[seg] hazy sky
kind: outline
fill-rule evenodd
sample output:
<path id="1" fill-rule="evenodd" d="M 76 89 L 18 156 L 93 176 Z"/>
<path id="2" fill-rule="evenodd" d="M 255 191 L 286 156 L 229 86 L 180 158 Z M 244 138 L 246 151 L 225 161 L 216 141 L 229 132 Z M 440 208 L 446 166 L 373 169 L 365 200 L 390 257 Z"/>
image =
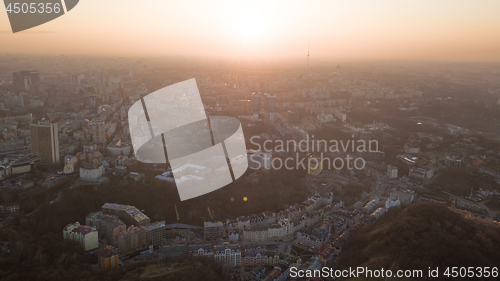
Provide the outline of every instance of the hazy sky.
<path id="1" fill-rule="evenodd" d="M 0 52 L 84 53 L 88 54 L 181 55 L 210 56 L 233 58 L 296 58 L 305 56 L 310 42 L 311 61 L 318 58 L 351 59 L 429 59 L 500 60 L 500 0 L 464 1 L 454 0 L 382 1 L 334 1 L 257 1 L 230 1 L 100 0 L 81 0 L 79 4 L 67 14 L 50 22 L 26 31 L 12 34 L 6 11 L 0 11 Z"/>

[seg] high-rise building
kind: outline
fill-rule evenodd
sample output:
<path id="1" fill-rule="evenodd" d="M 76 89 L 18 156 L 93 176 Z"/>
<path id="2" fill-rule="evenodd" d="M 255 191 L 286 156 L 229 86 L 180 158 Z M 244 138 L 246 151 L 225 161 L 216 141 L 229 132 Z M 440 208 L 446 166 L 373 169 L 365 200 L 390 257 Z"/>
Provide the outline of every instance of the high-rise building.
<path id="1" fill-rule="evenodd" d="M 95 72 L 95 79 L 99 86 L 100 85 L 106 85 L 108 80 L 108 76 L 106 72 L 104 71 L 99 71 Z"/>
<path id="2" fill-rule="evenodd" d="M 43 120 L 35 124 L 30 124 L 31 146 L 31 151 L 32 155 L 40 156 L 42 163 L 57 163 L 59 160 L 59 144 L 57 124 L 53 124 L 42 119 Z"/>
<path id="3" fill-rule="evenodd" d="M 261 108 L 261 95 L 256 93 L 253 93 L 252 96 L 252 109 L 254 113 L 256 113 L 260 112 Z"/>
<path id="4" fill-rule="evenodd" d="M 267 121 L 275 121 L 276 117 L 276 95 L 266 94 L 265 97 L 266 117 Z"/>
<path id="5" fill-rule="evenodd" d="M 266 107 L 266 111 L 271 113 L 275 113 L 276 111 L 276 96 L 271 94 L 266 94 L 265 97 Z"/>
<path id="6" fill-rule="evenodd" d="M 150 220 L 148 216 L 134 206 L 117 204 L 115 203 L 105 203 L 102 207 L 102 213 L 109 214 L 117 216 L 122 220 L 129 225 L 145 226 L 150 224 Z"/>
<path id="7" fill-rule="evenodd" d="M 147 246 L 146 237 L 146 231 L 144 227 L 131 226 L 125 231 L 121 232 L 119 236 L 118 247 L 120 253 L 128 253 L 137 251 L 143 249 Z"/>
<path id="8" fill-rule="evenodd" d="M 98 251 L 98 265 L 100 270 L 105 270 L 118 269 L 119 265 L 118 252 L 115 247 L 109 245 L 101 247 Z"/>
<path id="9" fill-rule="evenodd" d="M 80 84 L 81 80 L 81 78 L 79 74 L 72 74 L 71 77 L 71 83 L 77 85 L 75 84 Z"/>
<path id="10" fill-rule="evenodd" d="M 78 222 L 66 225 L 63 230 L 63 236 L 65 240 L 69 240 L 77 242 L 85 251 L 87 251 L 98 248 L 99 243 L 98 242 L 98 232 L 96 228 L 90 226 L 82 225 Z"/>
<path id="11" fill-rule="evenodd" d="M 105 127 L 105 122 L 103 118 L 98 116 L 99 117 L 94 117 L 92 120 L 92 138 L 93 142 L 101 144 L 106 142 Z"/>
<path id="12" fill-rule="evenodd" d="M 105 214 L 101 212 L 97 212 L 91 213 L 86 217 L 86 225 L 96 227 L 100 238 L 106 238 L 108 244 L 113 245 L 118 244 L 119 233 L 126 230 L 126 226 L 124 222 L 120 220 L 117 216 Z"/>
<path id="13" fill-rule="evenodd" d="M 18 72 L 14 72 L 13 75 L 13 84 L 16 89 L 23 89 L 27 90 L 29 87 L 29 85 L 35 84 L 39 84 L 40 80 L 38 71 L 20 71 Z"/>
<path id="14" fill-rule="evenodd" d="M 251 90 L 253 90 L 255 87 L 255 78 L 251 76 L 248 79 L 248 85 Z"/>
<path id="15" fill-rule="evenodd" d="M 97 97 L 95 95 L 91 95 L 90 97 L 89 95 L 89 108 L 96 108 L 97 106 Z"/>
<path id="16" fill-rule="evenodd" d="M 122 126 L 127 122 L 128 118 L 128 107 L 124 105 L 120 108 L 120 119 Z"/>

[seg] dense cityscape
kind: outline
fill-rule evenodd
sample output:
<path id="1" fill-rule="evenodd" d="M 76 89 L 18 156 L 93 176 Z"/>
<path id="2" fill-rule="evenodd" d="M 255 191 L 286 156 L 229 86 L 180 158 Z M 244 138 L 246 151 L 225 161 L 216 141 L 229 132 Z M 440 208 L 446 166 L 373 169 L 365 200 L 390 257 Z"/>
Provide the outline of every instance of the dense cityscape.
<path id="1" fill-rule="evenodd" d="M 190 271 L 203 270 L 206 280 L 321 280 L 313 276 L 297 276 L 295 269 L 344 268 L 352 248 L 352 240 L 376 226 L 408 213 L 433 210 L 472 225 L 480 236 L 497 246 L 500 221 L 500 65 L 491 63 L 423 62 L 355 62 L 310 61 L 310 54 L 305 52 L 303 60 L 285 62 L 205 59 L 186 57 L 133 57 L 0 54 L 1 202 L 0 250 L 1 277 L 10 280 L 37 278 L 64 279 L 76 274 L 89 280 L 142 280 L 159 277 L 178 278 Z M 249 169 L 236 181 L 199 199 L 179 201 L 172 170 L 168 164 L 149 164 L 136 160 L 130 134 L 128 111 L 132 104 L 156 90 L 195 77 L 207 116 L 235 116 L 242 124 L 246 144 Z M 188 167 L 196 177 L 189 178 L 194 183 L 212 172 L 208 167 Z M 499 258 L 498 246 L 494 247 L 488 258 L 491 263 Z M 365 142 L 369 145 L 361 149 L 356 145 Z"/>

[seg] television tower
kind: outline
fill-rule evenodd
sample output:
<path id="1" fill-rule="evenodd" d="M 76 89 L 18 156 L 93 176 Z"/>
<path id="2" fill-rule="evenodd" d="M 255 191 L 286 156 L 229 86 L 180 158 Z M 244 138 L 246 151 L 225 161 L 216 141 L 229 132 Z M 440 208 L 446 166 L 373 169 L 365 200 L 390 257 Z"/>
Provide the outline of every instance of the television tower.
<path id="1" fill-rule="evenodd" d="M 307 67 L 306 72 L 307 70 L 307 75 L 310 75 L 310 71 L 309 60 L 310 55 L 309 52 L 309 44 L 308 42 L 308 46 L 307 61 Z"/>

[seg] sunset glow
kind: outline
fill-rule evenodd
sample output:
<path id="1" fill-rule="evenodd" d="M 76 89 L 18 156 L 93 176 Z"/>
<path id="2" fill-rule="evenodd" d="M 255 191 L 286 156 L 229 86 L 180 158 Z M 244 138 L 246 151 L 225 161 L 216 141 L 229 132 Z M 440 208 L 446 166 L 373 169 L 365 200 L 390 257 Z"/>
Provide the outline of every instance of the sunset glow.
<path id="1" fill-rule="evenodd" d="M 39 53 L 64 53 L 142 55 L 187 55 L 258 59 L 275 58 L 304 58 L 309 42 L 311 46 L 311 59 L 332 58 L 355 59 L 442 59 L 483 60 L 500 59 L 500 35 L 499 1 L 482 1 L 481 5 L 468 1 L 385 1 L 381 2 L 365 1 L 219 1 L 150 1 L 136 2 L 111 0 L 105 1 L 83 0 L 71 13 L 59 19 L 18 34 L 12 34 L 6 13 L 0 13 L 0 40 L 1 52 L 26 52 L 35 44 Z"/>
<path id="2" fill-rule="evenodd" d="M 256 11 L 244 11 L 239 17 L 238 22 L 238 26 L 239 34 L 244 37 L 248 39 L 255 39 L 261 36 L 264 29 L 264 23 L 261 14 Z"/>

